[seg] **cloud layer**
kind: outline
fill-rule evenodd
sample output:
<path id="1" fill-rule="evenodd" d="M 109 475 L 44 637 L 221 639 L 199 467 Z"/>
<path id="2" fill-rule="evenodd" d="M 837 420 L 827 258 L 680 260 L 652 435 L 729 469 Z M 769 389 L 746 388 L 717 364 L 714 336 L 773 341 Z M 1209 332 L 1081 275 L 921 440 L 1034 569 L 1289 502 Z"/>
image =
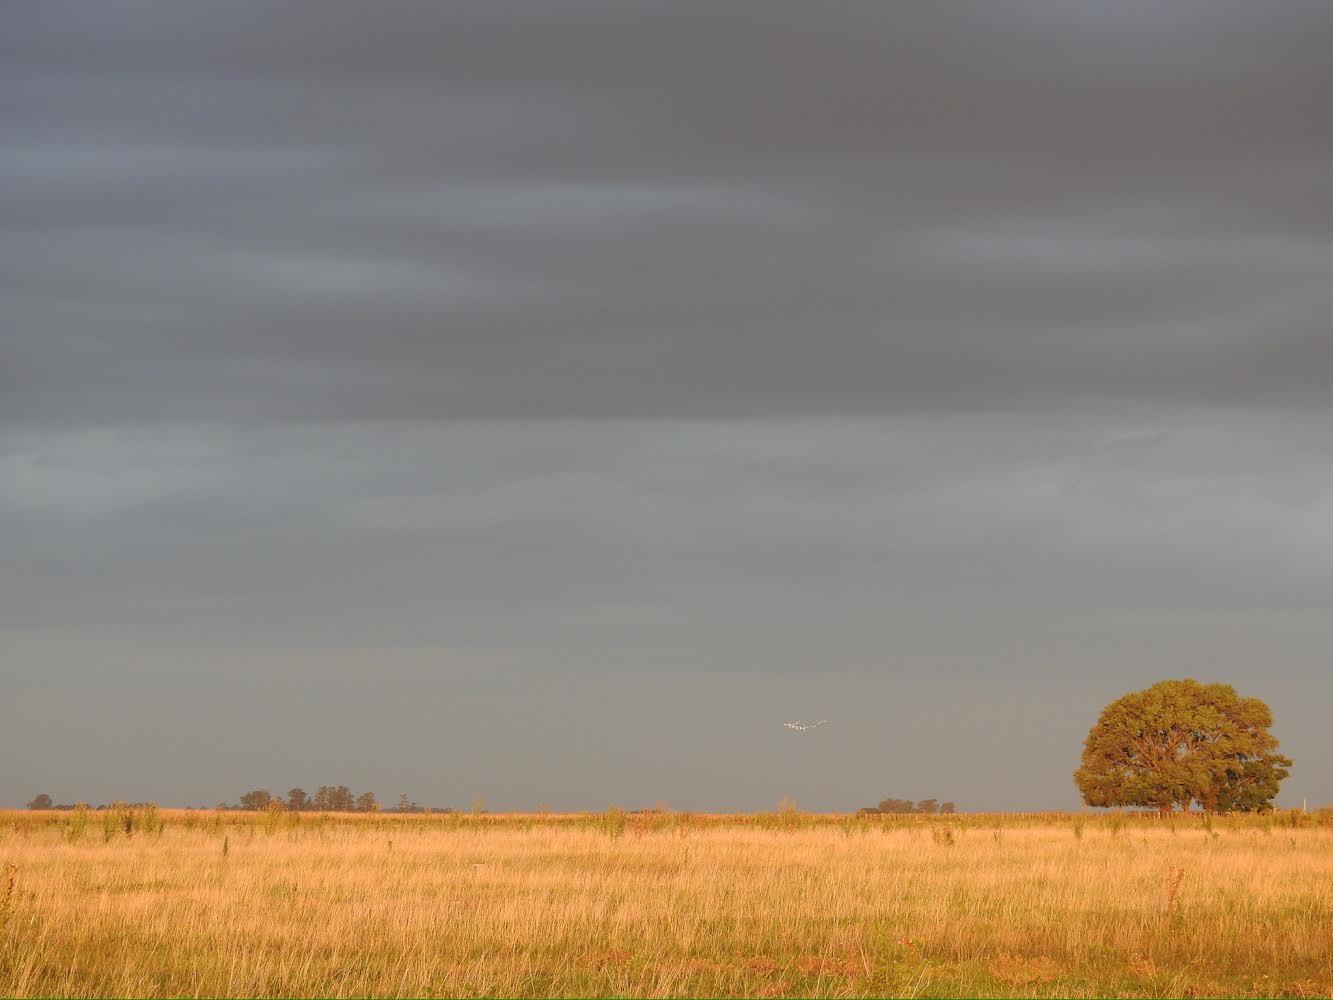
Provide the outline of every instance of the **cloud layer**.
<path id="1" fill-rule="evenodd" d="M 254 783 L 348 781 L 441 803 L 487 794 L 497 805 L 767 807 L 783 794 L 820 808 L 847 808 L 891 794 L 952 798 L 972 808 L 1070 805 L 1078 742 L 1103 701 L 1130 686 L 1193 672 L 1269 697 L 1297 763 L 1325 758 L 1333 463 L 1333 132 L 1326 127 L 1333 11 L 1327 4 L 1138 3 L 888 7 L 880 5 L 485 3 L 437 7 L 238 4 L 11 4 L 0 20 L 0 668 L 17 696 L 0 707 L 21 767 L 0 779 L 0 802 L 36 793 L 212 802 Z M 794 745 L 780 723 L 805 715 L 832 721 Z M 1308 768 L 1294 793 L 1333 800 L 1333 786 Z M 41 737 L 54 718 L 68 727 L 59 751 Z"/>
<path id="2" fill-rule="evenodd" d="M 1325 5 L 1285 5 L 1281 18 L 1247 5 L 1018 5 L 1006 12 L 849 5 L 833 17 L 792 5 L 484 5 L 365 14 L 354 7 L 135 5 L 77 12 L 44 3 L 10 11 L 0 48 L 5 96 L 3 292 L 7 313 L 0 415 L 9 420 L 154 420 L 776 416 L 1083 405 L 1090 400 L 1324 406 L 1328 401 L 1333 135 L 1324 125 L 1333 72 L 1325 53 L 1333 18 Z"/>

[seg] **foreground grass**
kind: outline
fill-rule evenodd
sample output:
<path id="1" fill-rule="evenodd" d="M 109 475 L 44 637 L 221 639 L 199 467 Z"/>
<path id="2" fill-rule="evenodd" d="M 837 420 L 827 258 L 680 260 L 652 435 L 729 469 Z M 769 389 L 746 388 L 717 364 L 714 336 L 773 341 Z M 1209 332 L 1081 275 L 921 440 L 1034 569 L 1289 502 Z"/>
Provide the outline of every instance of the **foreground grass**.
<path id="1" fill-rule="evenodd" d="M 1305 818 L 1232 820 L 978 816 L 929 818 L 628 816 L 618 813 L 582 817 L 461 816 L 295 817 L 168 812 L 125 818 L 0 812 L 0 996 L 958 996 L 1329 996 L 1333 991 L 1333 827 Z"/>

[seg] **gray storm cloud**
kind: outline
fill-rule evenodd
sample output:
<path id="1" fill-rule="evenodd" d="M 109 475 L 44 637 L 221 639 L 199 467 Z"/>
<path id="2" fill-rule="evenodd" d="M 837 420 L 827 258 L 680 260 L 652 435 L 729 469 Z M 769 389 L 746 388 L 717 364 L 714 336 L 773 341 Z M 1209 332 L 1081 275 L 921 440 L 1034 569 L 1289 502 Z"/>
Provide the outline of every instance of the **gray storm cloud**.
<path id="1" fill-rule="evenodd" d="M 485 793 L 497 804 L 767 806 L 786 793 L 809 805 L 843 809 L 890 794 L 937 795 L 977 807 L 1069 805 L 1078 740 L 1105 698 L 1164 676 L 1208 675 L 1270 698 L 1297 765 L 1333 751 L 1316 720 L 1326 713 L 1333 459 L 1333 132 L 1327 128 L 1333 10 L 1324 4 L 1149 3 L 965 5 L 455 4 L 439 7 L 11 3 L 0 15 L 0 661 L 10 691 L 0 713 L 14 769 L 0 776 L 0 801 L 36 793 L 212 802 L 257 783 L 351 781 L 442 803 Z M 802 713 L 832 720 L 798 756 L 768 729 Z M 1018 722 L 1027 777 L 992 773 L 989 748 Z M 1296 793 L 1333 799 L 1330 780 L 1298 766 Z M 39 736 L 51 719 L 66 720 L 69 745 L 49 754 Z M 128 719 L 183 744 L 167 761 Z"/>

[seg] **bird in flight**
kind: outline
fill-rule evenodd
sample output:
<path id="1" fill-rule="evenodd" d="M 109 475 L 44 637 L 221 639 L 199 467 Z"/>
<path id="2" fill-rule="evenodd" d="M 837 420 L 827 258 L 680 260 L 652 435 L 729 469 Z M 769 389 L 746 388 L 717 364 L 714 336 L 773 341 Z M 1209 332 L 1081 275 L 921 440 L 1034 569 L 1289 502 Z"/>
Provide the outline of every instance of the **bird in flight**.
<path id="1" fill-rule="evenodd" d="M 801 720 L 784 722 L 784 727 L 797 731 L 806 731 L 818 728 L 826 724 L 828 720 L 820 720 L 812 722 L 808 722 Z"/>

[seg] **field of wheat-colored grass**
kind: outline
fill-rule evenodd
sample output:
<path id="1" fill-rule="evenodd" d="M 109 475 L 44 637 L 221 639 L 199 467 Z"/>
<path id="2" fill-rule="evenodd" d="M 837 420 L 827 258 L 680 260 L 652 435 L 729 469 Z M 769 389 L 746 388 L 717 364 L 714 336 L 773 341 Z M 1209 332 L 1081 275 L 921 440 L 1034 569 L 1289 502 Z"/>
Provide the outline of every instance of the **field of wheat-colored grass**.
<path id="1" fill-rule="evenodd" d="M 111 810 L 91 813 L 0 813 L 0 996 L 105 996 L 1329 996 L 1333 989 L 1333 821 L 1305 815 L 1229 819 L 1047 816 L 868 817 L 593 814 L 578 816 L 338 816 Z"/>

